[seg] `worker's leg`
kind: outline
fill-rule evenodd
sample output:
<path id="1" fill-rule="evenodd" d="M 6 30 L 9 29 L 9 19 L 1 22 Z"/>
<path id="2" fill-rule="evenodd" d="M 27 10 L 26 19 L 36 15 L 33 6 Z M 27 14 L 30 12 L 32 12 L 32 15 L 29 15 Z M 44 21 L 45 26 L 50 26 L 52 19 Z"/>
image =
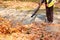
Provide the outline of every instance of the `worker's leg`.
<path id="1" fill-rule="evenodd" d="M 51 22 L 52 24 L 53 20 L 53 5 L 52 7 L 48 8 L 50 7 L 46 7 L 46 14 L 48 22 Z"/>

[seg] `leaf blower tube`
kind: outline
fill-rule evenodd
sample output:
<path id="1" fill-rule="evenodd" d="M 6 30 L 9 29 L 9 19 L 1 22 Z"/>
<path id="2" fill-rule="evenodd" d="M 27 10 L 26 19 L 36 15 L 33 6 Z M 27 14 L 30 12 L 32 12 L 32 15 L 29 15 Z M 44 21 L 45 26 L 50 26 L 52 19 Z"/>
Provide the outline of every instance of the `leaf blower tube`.
<path id="1" fill-rule="evenodd" d="M 31 17 L 32 17 L 36 14 L 40 7 L 40 3 L 38 3 L 38 6 L 34 13 L 33 13 Z"/>

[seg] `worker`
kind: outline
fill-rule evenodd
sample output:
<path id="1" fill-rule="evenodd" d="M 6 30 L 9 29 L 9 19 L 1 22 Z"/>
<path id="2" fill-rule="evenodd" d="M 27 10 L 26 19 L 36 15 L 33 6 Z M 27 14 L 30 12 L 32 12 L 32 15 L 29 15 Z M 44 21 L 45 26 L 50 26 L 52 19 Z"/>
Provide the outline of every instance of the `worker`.
<path id="1" fill-rule="evenodd" d="M 41 6 L 44 2 L 45 4 L 46 10 L 46 14 L 48 22 L 48 23 L 52 23 L 53 21 L 53 8 L 55 1 L 56 0 L 41 0 Z"/>
<path id="2" fill-rule="evenodd" d="M 46 11 L 47 21 L 48 23 L 52 23 L 53 21 L 53 7 L 55 3 L 57 0 L 41 0 L 41 4 L 39 1 L 37 9 L 35 11 L 32 15 L 31 17 L 33 17 L 37 12 L 43 3 L 45 3 Z"/>

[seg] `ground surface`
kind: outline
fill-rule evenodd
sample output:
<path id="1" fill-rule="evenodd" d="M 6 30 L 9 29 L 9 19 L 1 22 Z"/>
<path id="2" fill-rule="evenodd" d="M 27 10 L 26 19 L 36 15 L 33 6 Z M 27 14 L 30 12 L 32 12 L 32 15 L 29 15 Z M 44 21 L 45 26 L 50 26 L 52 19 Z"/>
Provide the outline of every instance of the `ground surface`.
<path id="1" fill-rule="evenodd" d="M 54 23 L 51 24 L 45 23 L 46 15 L 45 15 L 45 10 L 43 9 L 43 10 L 39 10 L 36 17 L 35 20 L 33 20 L 33 22 L 31 21 L 30 22 L 32 22 L 31 24 L 27 24 L 27 23 L 30 23 L 28 22 L 31 19 L 29 17 L 32 15 L 33 12 L 34 12 L 34 10 L 31 10 L 31 7 L 32 7 L 32 9 L 35 9 L 37 4 L 32 7 L 32 6 L 34 3 L 32 3 L 32 5 L 27 6 L 27 2 L 26 5 L 24 5 L 25 3 L 22 3 L 22 2 L 13 2 L 13 3 L 12 2 L 3 2 L 3 3 L 0 3 L 1 7 L 0 7 L 0 40 L 60 40 L 60 9 L 56 9 L 54 10 Z M 27 25 L 22 24 L 24 23 L 24 20 Z M 21 3 L 22 5 L 20 5 L 19 3 Z M 24 19 L 27 19 L 28 21 L 25 20 Z M 28 4 L 30 4 L 31 2 L 29 3 Z M 13 4 L 15 4 L 14 6 Z M 17 5 L 18 3 L 19 5 Z M 21 7 L 21 6 L 23 6 Z M 23 10 L 23 9 L 25 9 Z M 32 18 L 32 19 L 34 19 Z M 2 5 L 3 4 L 3 5 Z M 7 6 L 8 6 L 8 7 Z M 29 19 L 28 19 L 29 18 Z"/>

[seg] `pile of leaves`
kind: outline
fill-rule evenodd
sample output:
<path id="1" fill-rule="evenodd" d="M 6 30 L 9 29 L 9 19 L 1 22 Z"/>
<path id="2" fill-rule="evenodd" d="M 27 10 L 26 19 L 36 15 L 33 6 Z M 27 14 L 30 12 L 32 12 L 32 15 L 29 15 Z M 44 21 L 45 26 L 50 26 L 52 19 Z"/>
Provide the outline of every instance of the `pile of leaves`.
<path id="1" fill-rule="evenodd" d="M 60 32 L 53 33 L 51 32 L 47 32 L 45 29 L 46 25 L 55 26 L 59 26 L 60 28 L 60 25 L 58 24 L 52 24 L 40 23 L 33 23 L 26 25 L 24 25 L 20 23 L 18 23 L 14 26 L 13 27 L 11 21 L 8 20 L 4 18 L 0 17 L 0 40 L 59 40 L 60 36 Z"/>

